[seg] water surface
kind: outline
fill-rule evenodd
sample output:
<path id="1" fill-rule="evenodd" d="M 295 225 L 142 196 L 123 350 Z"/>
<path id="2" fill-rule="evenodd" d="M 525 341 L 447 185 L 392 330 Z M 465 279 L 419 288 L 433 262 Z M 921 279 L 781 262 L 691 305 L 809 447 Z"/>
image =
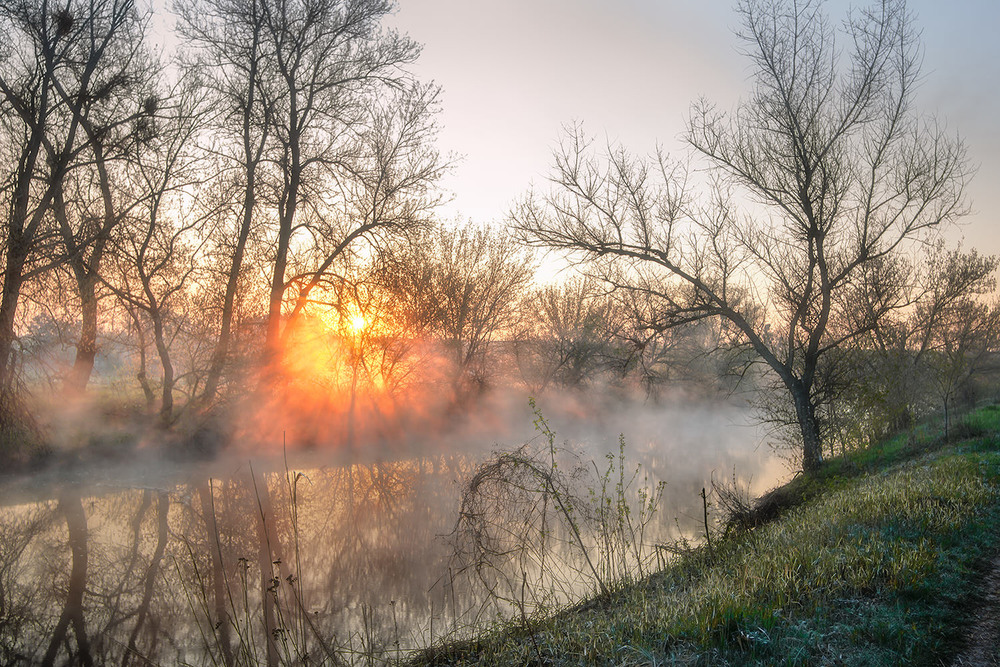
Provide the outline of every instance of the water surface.
<path id="1" fill-rule="evenodd" d="M 485 494 L 488 545 L 476 552 L 467 533 L 453 534 L 461 516 L 463 490 L 493 449 L 513 449 L 486 436 L 467 434 L 403 452 L 288 452 L 283 456 L 239 455 L 206 462 L 173 463 L 159 459 L 119 462 L 5 480 L 0 498 L 0 657 L 5 664 L 364 664 L 390 661 L 433 642 L 474 632 L 495 619 L 554 608 L 592 591 L 617 572 L 654 569 L 666 558 L 661 546 L 703 530 L 700 490 L 714 479 L 736 476 L 756 493 L 774 484 L 785 469 L 759 441 L 743 407 L 685 406 L 625 409 L 614 415 L 559 414 L 550 421 L 558 448 L 560 493 L 571 492 L 581 536 L 575 536 L 551 497 L 538 501 L 547 488 L 538 479 Z M 527 450 L 543 468 L 548 463 L 549 440 L 536 437 Z M 613 524 L 621 497 L 630 505 L 628 525 Z M 640 512 L 665 481 L 655 514 Z M 627 433 L 623 467 L 617 433 Z"/>

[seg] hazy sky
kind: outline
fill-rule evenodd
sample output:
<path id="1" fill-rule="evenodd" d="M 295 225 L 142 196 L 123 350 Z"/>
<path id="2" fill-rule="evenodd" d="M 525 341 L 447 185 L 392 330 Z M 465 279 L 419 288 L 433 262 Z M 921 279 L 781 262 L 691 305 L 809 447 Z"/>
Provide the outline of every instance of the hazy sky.
<path id="1" fill-rule="evenodd" d="M 511 203 L 533 183 L 542 185 L 549 167 L 551 150 L 564 123 L 580 120 L 591 134 L 623 143 L 636 153 L 650 153 L 657 144 L 676 155 L 685 151 L 680 136 L 690 104 L 701 95 L 727 109 L 749 89 L 748 64 L 736 51 L 739 45 L 733 31 L 739 20 L 727 0 L 522 0 L 399 0 L 399 10 L 389 23 L 425 45 L 416 72 L 426 80 L 434 80 L 443 87 L 442 148 L 465 156 L 445 184 L 455 195 L 443 214 L 485 222 L 502 221 Z M 910 0 L 925 47 L 924 80 L 918 96 L 918 111 L 936 114 L 967 141 L 970 161 L 979 168 L 967 191 L 975 211 L 951 237 L 987 252 L 1000 254 L 1000 192 L 1000 136 L 995 125 L 1000 116 L 1000 0 Z M 844 0 L 830 0 L 826 10 L 839 22 L 850 3 Z"/>

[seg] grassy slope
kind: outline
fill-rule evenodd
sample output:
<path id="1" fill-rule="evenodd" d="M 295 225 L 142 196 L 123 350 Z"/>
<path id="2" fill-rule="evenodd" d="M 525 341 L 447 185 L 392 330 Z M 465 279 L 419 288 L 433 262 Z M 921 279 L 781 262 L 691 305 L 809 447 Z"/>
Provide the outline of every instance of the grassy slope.
<path id="1" fill-rule="evenodd" d="M 785 510 L 777 520 L 718 542 L 713 555 L 701 550 L 653 578 L 551 618 L 535 621 L 530 634 L 521 625 L 503 628 L 473 641 L 432 649 L 417 657 L 414 664 L 545 664 L 550 665 L 753 664 L 937 664 L 955 653 L 972 610 L 979 567 L 1000 547 L 1000 406 L 974 412 L 959 429 L 964 440 L 944 447 L 927 436 L 903 437 L 830 463 L 821 477 L 797 480 L 777 493 Z"/>

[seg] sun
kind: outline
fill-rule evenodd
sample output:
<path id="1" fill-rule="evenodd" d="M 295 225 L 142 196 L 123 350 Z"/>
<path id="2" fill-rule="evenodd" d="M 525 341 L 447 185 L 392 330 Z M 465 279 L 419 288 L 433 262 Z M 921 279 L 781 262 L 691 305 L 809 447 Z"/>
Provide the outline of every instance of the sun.
<path id="1" fill-rule="evenodd" d="M 367 324 L 367 322 L 364 316 L 359 314 L 355 314 L 350 317 L 348 321 L 351 328 L 354 332 L 359 332 L 365 328 Z"/>

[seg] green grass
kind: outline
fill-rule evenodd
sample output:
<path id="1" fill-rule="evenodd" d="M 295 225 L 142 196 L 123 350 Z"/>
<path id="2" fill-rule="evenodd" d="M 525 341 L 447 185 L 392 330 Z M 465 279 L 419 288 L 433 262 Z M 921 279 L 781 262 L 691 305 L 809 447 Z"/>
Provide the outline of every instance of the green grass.
<path id="1" fill-rule="evenodd" d="M 716 542 L 713 555 L 701 549 L 646 581 L 549 618 L 534 619 L 529 630 L 519 622 L 470 641 L 437 647 L 416 657 L 415 664 L 655 665 L 660 664 L 854 664 L 859 665 L 940 664 L 954 655 L 969 617 L 978 570 L 1000 544 L 1000 407 L 978 410 L 955 427 L 951 444 L 944 443 L 933 428 L 892 439 L 882 445 L 832 461 L 820 476 L 797 479 L 781 496 L 785 509 L 777 520 Z"/>

